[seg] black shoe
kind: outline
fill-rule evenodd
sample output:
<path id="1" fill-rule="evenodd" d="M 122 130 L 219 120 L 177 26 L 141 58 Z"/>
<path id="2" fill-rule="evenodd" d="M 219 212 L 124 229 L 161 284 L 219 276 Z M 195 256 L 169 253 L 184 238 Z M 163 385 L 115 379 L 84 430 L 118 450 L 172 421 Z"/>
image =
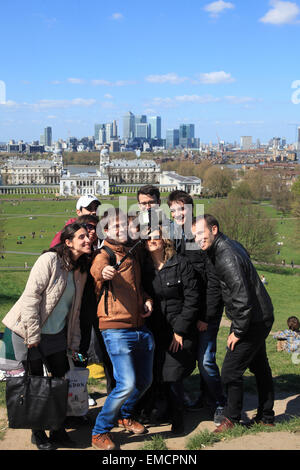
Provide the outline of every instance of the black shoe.
<path id="1" fill-rule="evenodd" d="M 39 450 L 53 450 L 56 448 L 53 444 L 49 439 L 46 434 L 45 431 L 41 430 L 39 431 L 32 431 L 31 442 L 36 445 Z"/>
<path id="2" fill-rule="evenodd" d="M 54 444 L 64 447 L 75 448 L 77 445 L 69 436 L 65 429 L 61 429 L 57 430 L 54 430 L 50 431 L 50 441 Z"/>
<path id="3" fill-rule="evenodd" d="M 184 434 L 184 426 L 183 413 L 180 411 L 179 410 L 177 414 L 173 416 L 172 421 L 171 432 L 172 434 L 179 435 Z"/>

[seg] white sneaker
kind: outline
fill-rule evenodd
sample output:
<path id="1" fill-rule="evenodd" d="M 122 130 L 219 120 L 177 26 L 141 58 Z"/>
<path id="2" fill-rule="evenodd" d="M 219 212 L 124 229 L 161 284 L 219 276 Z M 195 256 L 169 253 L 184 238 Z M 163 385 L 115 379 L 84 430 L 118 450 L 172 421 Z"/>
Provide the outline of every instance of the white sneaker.
<path id="1" fill-rule="evenodd" d="M 215 411 L 214 416 L 214 424 L 217 426 L 219 426 L 222 422 L 224 419 L 224 414 L 223 416 L 224 408 L 225 407 L 219 406 L 218 406 Z"/>
<path id="2" fill-rule="evenodd" d="M 89 395 L 88 398 L 88 402 L 89 406 L 95 406 L 97 404 L 95 400 Z"/>

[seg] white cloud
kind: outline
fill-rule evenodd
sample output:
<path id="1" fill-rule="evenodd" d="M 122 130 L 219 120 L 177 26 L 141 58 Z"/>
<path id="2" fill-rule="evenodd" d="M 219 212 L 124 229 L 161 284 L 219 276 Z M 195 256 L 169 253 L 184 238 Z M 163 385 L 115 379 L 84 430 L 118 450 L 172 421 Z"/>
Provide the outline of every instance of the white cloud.
<path id="1" fill-rule="evenodd" d="M 179 84 L 189 79 L 186 77 L 180 77 L 175 73 L 167 73 L 169 74 L 157 75 L 150 75 L 145 78 L 146 81 L 152 83 L 160 83 L 160 84 L 164 83 L 175 84 Z"/>
<path id="2" fill-rule="evenodd" d="M 220 0 L 207 4 L 204 8 L 204 10 L 210 14 L 210 16 L 214 17 L 218 17 L 223 11 L 230 9 L 234 9 L 235 5 L 234 4 L 230 2 L 226 2 L 222 0 Z"/>
<path id="3" fill-rule="evenodd" d="M 123 86 L 133 85 L 137 83 L 136 81 L 126 80 L 118 80 L 114 82 L 102 79 L 95 79 L 91 81 L 91 84 L 95 86 L 116 86 L 120 87 Z"/>
<path id="4" fill-rule="evenodd" d="M 244 96 L 240 97 L 234 96 L 226 96 L 224 97 L 225 101 L 226 101 L 233 104 L 244 104 L 256 102 L 261 101 L 261 100 L 251 97 Z"/>
<path id="5" fill-rule="evenodd" d="M 216 102 L 220 101 L 220 98 L 214 97 L 210 95 L 185 95 L 181 96 L 176 96 L 175 99 L 178 102 L 185 103 L 183 102 L 202 103 L 200 104 L 207 103 Z"/>
<path id="6" fill-rule="evenodd" d="M 150 103 L 147 103 L 147 106 L 162 107 L 174 107 L 186 103 L 205 104 L 222 102 L 226 102 L 230 104 L 235 105 L 241 104 L 242 105 L 246 105 L 250 103 L 256 103 L 260 101 L 259 99 L 251 97 L 245 96 L 240 97 L 238 96 L 231 96 L 217 97 L 209 94 L 203 95 L 191 94 L 193 95 L 179 95 L 172 98 L 168 97 L 165 98 L 161 97 L 157 97 L 153 99 Z"/>
<path id="7" fill-rule="evenodd" d="M 40 100 L 35 103 L 29 103 L 25 102 L 19 103 L 12 101 L 6 101 L 6 103 L 0 106 L 5 106 L 6 108 L 19 109 L 32 109 L 36 111 L 58 108 L 68 108 L 76 106 L 83 107 L 88 107 L 93 106 L 97 101 L 94 99 L 75 98 L 70 100 L 56 100 L 46 99 Z"/>
<path id="8" fill-rule="evenodd" d="M 108 99 L 112 99 L 114 97 L 110 94 L 108 93 L 104 95 L 104 98 Z"/>
<path id="9" fill-rule="evenodd" d="M 11 100 L 7 100 L 2 102 L 0 100 L 0 106 L 3 106 L 9 108 L 15 108 L 19 107 L 19 104 L 16 102 Z"/>
<path id="10" fill-rule="evenodd" d="M 97 86 L 111 86 L 112 84 L 112 82 L 102 79 L 95 79 L 91 81 L 92 85 Z"/>
<path id="11" fill-rule="evenodd" d="M 267 23 L 275 25 L 287 24 L 292 23 L 299 22 L 298 16 L 300 12 L 300 9 L 296 3 L 288 1 L 272 0 L 270 4 L 272 8 L 259 20 L 260 22 Z"/>
<path id="12" fill-rule="evenodd" d="M 119 21 L 117 20 L 122 20 L 124 17 L 122 13 L 118 12 L 114 13 L 113 13 L 111 17 L 111 19 L 115 20 Z"/>
<path id="13" fill-rule="evenodd" d="M 212 84 L 227 83 L 231 83 L 235 81 L 235 80 L 231 75 L 230 73 L 227 73 L 223 71 L 216 71 L 218 72 L 213 72 L 200 74 L 200 82 L 204 84 Z"/>
<path id="14" fill-rule="evenodd" d="M 85 82 L 85 80 L 84 79 L 76 78 L 69 78 L 68 77 L 67 82 L 74 84 L 84 84 Z"/>

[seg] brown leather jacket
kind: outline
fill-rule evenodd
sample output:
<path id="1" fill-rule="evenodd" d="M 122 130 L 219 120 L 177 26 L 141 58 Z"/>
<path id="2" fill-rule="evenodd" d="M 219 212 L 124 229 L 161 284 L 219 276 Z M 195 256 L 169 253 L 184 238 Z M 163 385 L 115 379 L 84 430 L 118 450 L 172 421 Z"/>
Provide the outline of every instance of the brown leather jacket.
<path id="1" fill-rule="evenodd" d="M 144 312 L 144 303 L 148 300 L 152 300 L 144 291 L 141 284 L 141 269 L 139 260 L 137 254 L 133 254 L 126 259 L 117 272 L 116 276 L 109 282 L 109 286 L 107 300 L 105 306 L 105 292 L 101 297 L 97 310 L 97 314 L 99 318 L 99 327 L 101 330 L 108 329 L 133 328 L 138 328 L 144 326 L 144 320 L 141 316 Z M 110 264 L 109 256 L 105 250 L 101 250 L 99 254 L 93 260 L 90 272 L 94 279 L 95 285 L 95 292 L 98 299 L 104 280 L 102 276 L 103 269 Z M 114 251 L 117 262 L 127 253 L 130 247 L 120 244 L 116 244 L 112 241 L 105 240 L 104 244 Z"/>

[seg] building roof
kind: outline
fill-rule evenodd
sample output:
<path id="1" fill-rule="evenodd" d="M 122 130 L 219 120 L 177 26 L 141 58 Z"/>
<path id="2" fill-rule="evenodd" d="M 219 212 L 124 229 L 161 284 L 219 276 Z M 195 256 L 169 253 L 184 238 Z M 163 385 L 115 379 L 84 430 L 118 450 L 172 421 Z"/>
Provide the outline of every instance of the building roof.
<path id="1" fill-rule="evenodd" d="M 180 182 L 180 183 L 193 184 L 199 184 L 201 183 L 201 179 L 197 177 L 193 176 L 186 176 L 180 175 L 174 172 L 169 172 L 167 171 L 162 173 L 167 176 L 169 176 L 168 177 Z"/>
<path id="2" fill-rule="evenodd" d="M 126 168 L 130 167 L 131 168 L 143 168 L 150 167 L 159 168 L 159 166 L 155 161 L 151 160 L 145 160 L 137 159 L 133 160 L 119 159 L 115 159 L 103 165 L 115 168 L 121 167 Z"/>
<path id="3" fill-rule="evenodd" d="M 55 163 L 51 160 L 34 160 L 34 161 L 22 159 L 15 159 L 11 160 L 7 160 L 7 162 L 3 165 L 10 168 L 23 167 L 41 167 L 48 168 L 54 166 L 58 166 L 57 165 L 56 161 Z"/>

